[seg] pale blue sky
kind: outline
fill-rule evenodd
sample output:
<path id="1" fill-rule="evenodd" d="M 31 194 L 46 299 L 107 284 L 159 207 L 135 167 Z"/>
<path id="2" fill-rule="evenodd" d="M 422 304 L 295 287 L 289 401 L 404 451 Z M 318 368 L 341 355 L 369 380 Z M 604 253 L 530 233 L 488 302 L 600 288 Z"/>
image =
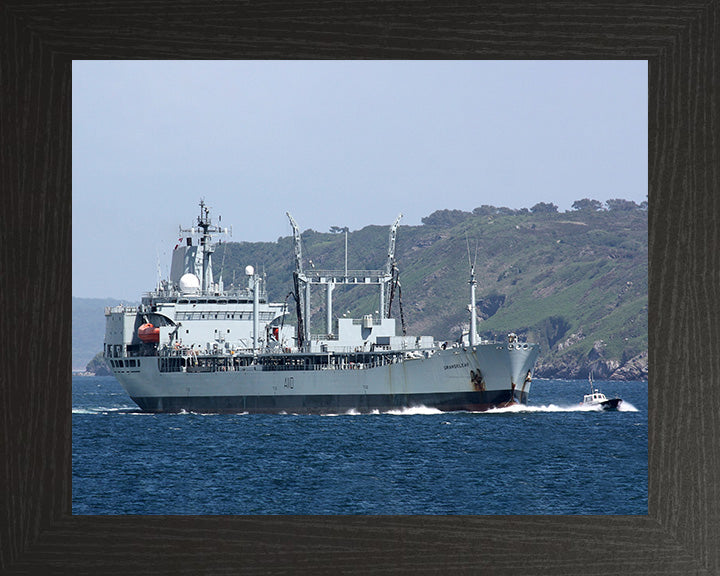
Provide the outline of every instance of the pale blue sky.
<path id="1" fill-rule="evenodd" d="M 328 230 L 333 225 L 359 229 L 370 224 L 389 225 L 401 211 L 403 224 L 416 225 L 433 211 L 446 208 L 470 211 L 483 204 L 520 208 L 551 201 L 565 211 L 580 198 L 647 200 L 647 65 L 646 61 L 579 62 L 545 61 L 284 61 L 176 62 L 75 61 L 73 71 L 73 296 L 136 299 L 156 283 L 158 254 L 165 274 L 179 225 L 194 225 L 200 196 L 233 232 L 232 241 L 272 241 L 292 233 L 284 212 L 290 211 L 302 229 Z"/>

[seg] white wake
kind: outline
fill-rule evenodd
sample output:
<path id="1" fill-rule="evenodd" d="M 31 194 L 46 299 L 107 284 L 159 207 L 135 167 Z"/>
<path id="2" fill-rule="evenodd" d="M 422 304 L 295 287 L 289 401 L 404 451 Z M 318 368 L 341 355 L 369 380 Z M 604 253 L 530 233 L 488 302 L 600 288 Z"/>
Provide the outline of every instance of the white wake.
<path id="1" fill-rule="evenodd" d="M 590 406 L 586 406 L 582 404 L 562 405 L 558 405 L 552 404 L 535 406 L 519 404 L 517 404 L 506 407 L 489 409 L 483 413 L 490 414 L 521 413 L 554 412 L 604 412 L 603 408 L 598 405 Z M 639 412 L 630 402 L 622 401 L 618 407 L 618 411 L 627 412 Z"/>

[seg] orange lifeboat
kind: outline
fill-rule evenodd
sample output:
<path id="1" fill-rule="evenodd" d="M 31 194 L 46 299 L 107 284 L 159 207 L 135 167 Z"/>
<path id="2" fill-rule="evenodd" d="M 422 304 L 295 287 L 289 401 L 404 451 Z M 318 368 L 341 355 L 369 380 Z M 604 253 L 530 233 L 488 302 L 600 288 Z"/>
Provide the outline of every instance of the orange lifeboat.
<path id="1" fill-rule="evenodd" d="M 159 343 L 159 328 L 155 327 L 150 323 L 145 323 L 138 328 L 138 336 L 143 342 L 148 343 Z"/>

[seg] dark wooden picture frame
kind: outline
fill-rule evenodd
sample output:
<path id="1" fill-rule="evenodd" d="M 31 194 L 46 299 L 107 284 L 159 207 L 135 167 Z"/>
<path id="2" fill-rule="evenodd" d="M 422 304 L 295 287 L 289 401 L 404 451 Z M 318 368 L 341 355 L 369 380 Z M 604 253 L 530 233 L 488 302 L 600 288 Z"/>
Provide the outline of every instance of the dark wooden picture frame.
<path id="1" fill-rule="evenodd" d="M 582 574 L 720 575 L 720 299 L 717 295 L 720 284 L 720 176 L 720 1 L 656 2 L 472 2 L 258 3 L 223 0 L 211 3 L 146 1 L 83 3 L 6 0 L 0 7 L 0 307 L 0 574 L 347 574 L 404 573 L 575 575 Z M 71 516 L 71 236 L 72 176 L 71 105 L 72 59 L 87 59 L 202 58 L 591 59 L 643 59 L 649 64 L 649 324 L 650 328 L 649 439 L 649 514 L 645 516 L 254 516 Z"/>

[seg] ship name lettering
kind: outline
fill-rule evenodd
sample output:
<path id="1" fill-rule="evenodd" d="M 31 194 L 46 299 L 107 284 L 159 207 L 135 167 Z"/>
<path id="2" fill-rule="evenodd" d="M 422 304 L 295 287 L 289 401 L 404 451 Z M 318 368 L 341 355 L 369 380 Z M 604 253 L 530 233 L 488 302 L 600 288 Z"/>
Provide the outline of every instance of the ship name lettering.
<path id="1" fill-rule="evenodd" d="M 469 363 L 456 363 L 458 364 L 446 365 L 444 367 L 445 370 L 452 369 L 465 368 L 469 366 Z"/>

